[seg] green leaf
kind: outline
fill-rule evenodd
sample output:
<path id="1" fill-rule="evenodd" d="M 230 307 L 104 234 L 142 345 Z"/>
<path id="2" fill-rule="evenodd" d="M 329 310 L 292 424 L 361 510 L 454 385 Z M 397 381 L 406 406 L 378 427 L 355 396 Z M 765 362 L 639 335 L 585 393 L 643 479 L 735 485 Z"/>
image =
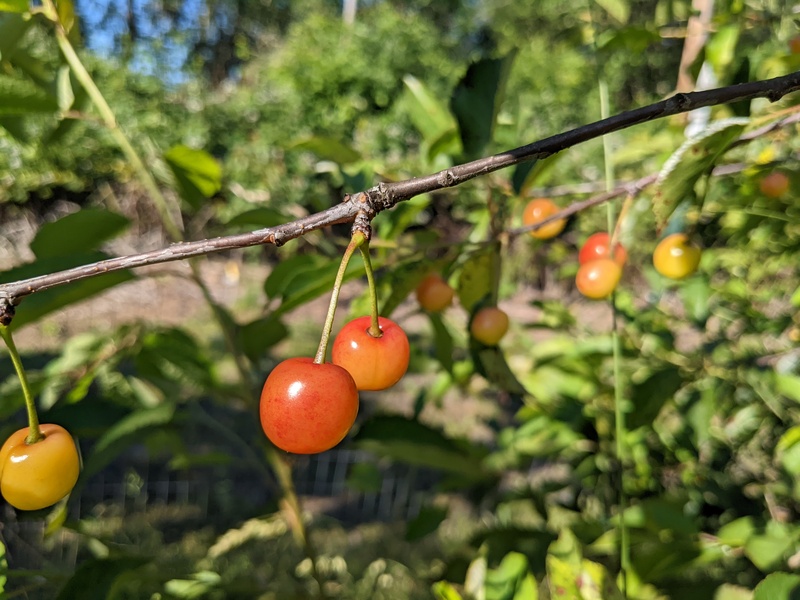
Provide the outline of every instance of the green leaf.
<path id="1" fill-rule="evenodd" d="M 410 520 L 407 524 L 405 539 L 412 542 L 420 539 L 434 532 L 444 520 L 447 516 L 449 510 L 445 507 L 429 506 L 423 506 L 417 516 Z"/>
<path id="2" fill-rule="evenodd" d="M 5 585 L 7 581 L 7 577 L 3 574 L 8 568 L 6 557 L 6 550 L 2 538 L 0 538 L 0 592 L 3 592 L 5 589 Z"/>
<path id="3" fill-rule="evenodd" d="M 483 59 L 470 65 L 465 75 L 454 90 L 451 102 L 451 109 L 457 119 L 465 157 L 471 159 L 481 156 L 492 139 L 497 116 L 503 99 L 505 87 L 515 54 L 514 51 L 502 58 Z"/>
<path id="4" fill-rule="evenodd" d="M 453 338 L 448 328 L 445 324 L 440 314 L 432 313 L 428 313 L 429 318 L 434 332 L 434 356 L 446 371 L 452 373 L 454 363 L 453 358 L 454 343 Z"/>
<path id="5" fill-rule="evenodd" d="M 704 328 L 706 322 L 710 314 L 710 299 L 712 293 L 708 278 L 702 277 L 694 277 L 684 282 L 679 289 L 679 293 L 682 299 L 688 314 L 697 325 Z"/>
<path id="6" fill-rule="evenodd" d="M 417 421 L 398 416 L 377 416 L 370 419 L 363 424 L 354 438 L 354 443 L 357 447 L 409 464 L 429 467 L 457 474 L 471 481 L 480 481 L 489 477 L 480 464 L 486 452 L 483 448 L 464 442 L 457 442 L 444 436 L 441 432 L 426 426 Z"/>
<path id="7" fill-rule="evenodd" d="M 347 486 L 352 490 L 365 493 L 378 493 L 383 483 L 383 475 L 376 465 L 369 463 L 355 463 L 350 470 L 347 479 Z"/>
<path id="8" fill-rule="evenodd" d="M 91 559 L 81 565 L 60 591 L 56 600 L 115 600 L 120 597 L 119 592 L 116 588 L 119 581 L 124 577 L 132 575 L 132 572 L 148 563 L 152 559 L 140 557 L 118 557 L 112 558 Z"/>
<path id="9" fill-rule="evenodd" d="M 785 555 L 795 545 L 795 540 L 787 525 L 774 521 L 768 521 L 764 534 L 750 536 L 745 545 L 745 554 L 753 563 L 756 567 L 765 572 L 773 569 L 782 562 Z"/>
<path id="10" fill-rule="evenodd" d="M 775 376 L 776 388 L 779 393 L 796 402 L 800 402 L 800 377 L 786 373 L 777 373 Z"/>
<path id="11" fill-rule="evenodd" d="M 286 326 L 277 318 L 272 315 L 267 317 L 255 320 L 242 326 L 239 330 L 239 339 L 242 350 L 250 360 L 256 363 L 266 355 L 268 349 L 287 337 L 289 332 Z"/>
<path id="12" fill-rule="evenodd" d="M 485 299 L 493 297 L 493 293 L 497 284 L 497 279 L 496 275 L 499 271 L 500 265 L 500 244 L 491 244 L 470 254 L 460 271 L 457 287 L 457 292 L 460 304 L 470 313 L 474 312 L 476 305 Z"/>
<path id="13" fill-rule="evenodd" d="M 800 575 L 781 572 L 777 572 L 769 575 L 757 585 L 754 591 L 753 600 L 800 600 Z"/>
<path id="14" fill-rule="evenodd" d="M 800 475 L 800 425 L 791 428 L 784 433 L 779 440 L 776 448 L 778 457 L 787 472 L 795 476 Z"/>
<path id="15" fill-rule="evenodd" d="M 321 159 L 331 161 L 341 166 L 359 161 L 361 158 L 361 154 L 351 147 L 336 139 L 322 136 L 314 136 L 296 142 L 289 147 L 292 149 L 303 150 L 311 152 Z"/>
<path id="16" fill-rule="evenodd" d="M 195 209 L 199 208 L 205 199 L 210 198 L 222 188 L 222 173 L 220 165 L 211 155 L 204 151 L 193 149 L 183 145 L 176 145 L 164 154 L 164 158 L 171 170 L 175 178 L 179 193 L 182 199 Z"/>
<path id="17" fill-rule="evenodd" d="M 285 223 L 288 219 L 285 215 L 276 209 L 265 207 L 260 207 L 243 212 L 230 219 L 226 224 L 227 227 L 251 227 L 263 228 L 274 227 Z"/>
<path id="18" fill-rule="evenodd" d="M 222 582 L 222 578 L 218 573 L 211 571 L 200 571 L 200 572 L 192 574 L 190 579 L 174 579 L 167 581 L 164 585 L 164 590 L 170 595 L 181 599 L 190 600 L 205 597 L 213 590 L 219 587 Z"/>
<path id="19" fill-rule="evenodd" d="M 0 75 L 0 116 L 21 116 L 40 113 L 55 114 L 59 109 L 56 97 L 49 94 L 28 80 L 18 79 Z"/>
<path id="20" fill-rule="evenodd" d="M 431 146 L 456 131 L 456 122 L 449 110 L 428 90 L 422 82 L 410 75 L 406 75 L 403 79 L 405 90 L 403 99 L 412 123 L 422 135 L 427 144 Z"/>
<path id="21" fill-rule="evenodd" d="M 440 581 L 433 584 L 432 591 L 436 600 L 464 600 L 463 598 L 453 586 L 453 585 L 445 581 Z"/>
<path id="22" fill-rule="evenodd" d="M 728 584 L 722 584 L 715 592 L 713 600 L 753 600 L 753 591 L 736 585 Z"/>
<path id="23" fill-rule="evenodd" d="M 7 12 L 4 14 L 0 14 L 0 60 L 9 60 L 13 54 L 18 44 L 35 20 L 31 19 L 25 18 L 20 14 Z M 27 8 L 28 1 L 23 2 Z"/>
<path id="24" fill-rule="evenodd" d="M 643 381 L 633 386 L 631 393 L 631 402 L 634 409 L 627 416 L 628 426 L 632 429 L 651 424 L 667 401 L 673 397 L 683 384 L 683 380 L 677 367 L 670 366 L 651 374 Z"/>
<path id="25" fill-rule="evenodd" d="M 747 541 L 756 530 L 752 516 L 738 518 L 726 524 L 719 529 L 716 535 L 720 543 L 727 545 L 733 548 L 738 548 L 744 546 Z"/>
<path id="26" fill-rule="evenodd" d="M 740 33 L 740 24 L 733 24 L 722 27 L 713 34 L 708 41 L 705 48 L 705 59 L 712 65 L 718 76 L 722 76 L 735 57 L 736 46 L 738 42 Z"/>
<path id="27" fill-rule="evenodd" d="M 100 208 L 88 208 L 68 215 L 56 221 L 43 224 L 29 246 L 38 259 L 43 259 L 97 250 L 101 244 L 122 232 L 130 223 L 126 217 Z"/>
<path id="28" fill-rule="evenodd" d="M 667 161 L 659 174 L 656 184 L 656 192 L 653 202 L 653 207 L 657 229 L 661 230 L 678 204 L 685 200 L 697 201 L 694 192 L 695 184 L 701 176 L 710 172 L 710 170 L 741 134 L 749 120 L 740 117 L 714 122 L 703 132 L 685 141 L 682 145 Z"/>
<path id="29" fill-rule="evenodd" d="M 0 12 L 17 13 L 23 13 L 28 12 L 29 8 L 29 4 L 28 0 L 0 0 Z"/>
<path id="30" fill-rule="evenodd" d="M 470 343 L 470 351 L 476 363 L 477 370 L 491 383 L 498 388 L 516 395 L 528 395 L 528 391 L 519 381 L 508 365 L 503 352 L 497 346 L 491 347 L 484 346 L 473 339 Z"/>
<path id="31" fill-rule="evenodd" d="M 272 315 L 279 316 L 331 290 L 339 267 L 338 261 L 319 255 L 296 255 L 280 262 L 270 274 L 265 282 L 265 291 L 270 298 L 281 297 L 281 305 Z M 342 282 L 348 281 L 364 273 L 363 264 L 359 258 L 355 258 L 349 262 Z M 380 264 L 380 260 L 372 259 L 373 267 L 378 268 Z"/>
<path id="32" fill-rule="evenodd" d="M 630 3 L 623 0 L 595 0 L 596 3 L 615 19 L 622 24 L 624 24 L 628 22 L 630 14 Z"/>
<path id="33" fill-rule="evenodd" d="M 518 552 L 509 552 L 504 557 L 498 567 L 487 571 L 485 582 L 485 600 L 537 600 L 538 594 L 535 585 L 531 586 L 532 577 L 528 571 L 528 560 L 525 555 Z"/>
<path id="34" fill-rule="evenodd" d="M 131 280 L 134 276 L 128 271 L 117 271 L 92 277 L 28 295 L 18 307 L 11 327 L 16 329 L 39 319 L 45 315 L 69 305 L 83 300 L 117 285 Z M 54 257 L 40 260 L 0 273 L 0 283 L 8 283 L 92 263 L 109 257 L 105 254 L 97 252 L 90 254 L 77 254 L 64 257 Z"/>
<path id="35" fill-rule="evenodd" d="M 560 559 L 552 555 L 548 555 L 546 559 L 547 580 L 551 598 L 580 599 L 581 595 L 578 583 L 580 576 L 580 567 Z"/>
<path id="36" fill-rule="evenodd" d="M 108 464 L 126 448 L 130 443 L 142 440 L 144 434 L 155 428 L 162 427 L 171 423 L 175 414 L 175 404 L 163 404 L 154 408 L 143 409 L 135 411 L 122 419 L 109 429 L 105 433 L 97 442 L 85 463 L 80 478 L 85 481 Z"/>

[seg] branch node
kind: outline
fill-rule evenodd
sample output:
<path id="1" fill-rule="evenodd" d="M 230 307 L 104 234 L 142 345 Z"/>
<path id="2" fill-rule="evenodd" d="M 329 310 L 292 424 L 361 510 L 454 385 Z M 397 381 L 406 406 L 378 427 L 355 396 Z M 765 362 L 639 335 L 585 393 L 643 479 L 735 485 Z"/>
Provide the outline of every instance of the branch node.
<path id="1" fill-rule="evenodd" d="M 451 187 L 456 185 L 458 179 L 454 173 L 450 168 L 445 170 L 441 171 L 437 174 L 437 183 L 443 187 Z"/>
<path id="2" fill-rule="evenodd" d="M 0 292 L 0 325 L 6 326 L 10 324 L 15 314 L 15 307 L 11 299 L 8 294 L 4 292 Z"/>
<path id="3" fill-rule="evenodd" d="M 372 233 L 371 218 L 375 215 L 366 210 L 360 210 L 357 214 L 354 220 L 351 231 L 354 236 L 358 232 L 362 233 L 368 242 L 371 238 Z"/>

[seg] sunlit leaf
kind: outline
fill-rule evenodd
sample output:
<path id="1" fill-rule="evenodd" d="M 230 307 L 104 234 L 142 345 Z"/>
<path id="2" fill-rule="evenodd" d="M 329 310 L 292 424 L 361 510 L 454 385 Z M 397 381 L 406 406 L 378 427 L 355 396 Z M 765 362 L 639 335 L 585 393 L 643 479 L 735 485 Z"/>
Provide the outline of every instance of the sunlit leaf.
<path id="1" fill-rule="evenodd" d="M 291 145 L 291 149 L 301 150 L 305 150 L 313 153 L 323 160 L 328 160 L 334 162 L 339 165 L 344 165 L 356 162 L 361 159 L 361 155 L 356 150 L 337 139 L 320 136 L 314 136 L 296 142 Z"/>
<path id="2" fill-rule="evenodd" d="M 753 600 L 797 600 L 800 596 L 800 575 L 780 572 L 769 574 L 754 590 Z"/>
<path id="3" fill-rule="evenodd" d="M 173 173 L 182 199 L 195 209 L 199 208 L 206 199 L 211 197 L 221 189 L 222 183 L 222 173 L 221 168 L 217 160 L 205 151 L 195 149 L 182 145 L 178 145 L 173 147 L 164 154 L 164 158 Z"/>
<path id="4" fill-rule="evenodd" d="M 656 182 L 656 192 L 653 202 L 653 210 L 655 215 L 657 228 L 661 230 L 677 206 L 685 200 L 696 202 L 694 187 L 701 176 L 709 173 L 711 169 L 742 133 L 749 120 L 741 118 L 733 118 L 713 123 L 703 132 L 687 140 L 665 163 Z"/>

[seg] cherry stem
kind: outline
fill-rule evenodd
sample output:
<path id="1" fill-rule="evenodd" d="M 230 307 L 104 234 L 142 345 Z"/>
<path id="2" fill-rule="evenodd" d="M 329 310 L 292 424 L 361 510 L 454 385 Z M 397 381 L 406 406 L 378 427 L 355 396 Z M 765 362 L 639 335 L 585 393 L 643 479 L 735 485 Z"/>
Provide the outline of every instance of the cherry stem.
<path id="1" fill-rule="evenodd" d="M 371 314 L 371 324 L 368 333 L 374 338 L 379 338 L 383 335 L 379 325 L 378 298 L 373 269 L 369 251 L 369 241 L 365 239 L 362 245 L 361 243 L 360 249 L 365 268 L 369 291 Z"/>
<path id="2" fill-rule="evenodd" d="M 25 442 L 29 445 L 37 442 L 44 438 L 39 425 L 39 421 L 32 392 L 18 351 L 13 339 L 10 328 L 0 324 L 0 335 L 8 348 L 11 359 L 20 382 L 27 410 L 29 428 L 29 432 Z"/>
<path id="3" fill-rule="evenodd" d="M 618 240 L 623 222 L 632 205 L 635 195 L 634 193 L 629 193 L 626 197 L 624 201 L 619 214 L 609 242 L 609 255 L 613 258 L 615 254 L 614 249 L 619 244 Z"/>
<path id="4" fill-rule="evenodd" d="M 340 290 L 344 277 L 347 266 L 355 250 L 361 246 L 367 239 L 362 232 L 357 232 L 353 234 L 350 242 L 345 250 L 334 284 L 330 302 L 319 345 L 316 355 L 313 362 L 316 364 L 324 364 L 327 353 L 327 349 L 331 333 Z"/>

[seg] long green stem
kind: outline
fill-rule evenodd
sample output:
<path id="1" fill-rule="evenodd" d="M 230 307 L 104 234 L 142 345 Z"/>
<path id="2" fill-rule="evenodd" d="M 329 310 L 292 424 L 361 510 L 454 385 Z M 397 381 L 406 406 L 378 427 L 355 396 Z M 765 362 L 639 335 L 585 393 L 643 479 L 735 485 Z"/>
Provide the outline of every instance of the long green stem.
<path id="1" fill-rule="evenodd" d="M 313 363 L 320 364 L 324 363 L 327 355 L 327 349 L 331 333 L 341 286 L 343 281 L 347 266 L 355 250 L 361 246 L 366 240 L 365 236 L 359 232 L 353 234 L 350 242 L 345 250 L 333 287 L 331 298 L 318 349 Z"/>
<path id="2" fill-rule="evenodd" d="M 369 251 L 369 241 L 365 239 L 365 241 L 360 245 L 360 249 L 365 268 L 368 285 L 370 301 L 371 319 L 371 324 L 368 331 L 371 336 L 377 338 L 382 337 L 382 332 L 379 325 L 378 298 L 374 274 Z"/>
<path id="3" fill-rule="evenodd" d="M 27 444 L 32 444 L 38 442 L 44 437 L 40 429 L 38 416 L 32 392 L 18 351 L 14 341 L 10 328 L 6 326 L 0 325 L 0 335 L 8 348 L 12 362 L 20 382 L 26 406 L 29 426 L 29 433 L 25 440 Z"/>
<path id="4" fill-rule="evenodd" d="M 169 204 L 161 192 L 155 180 L 125 134 L 118 125 L 113 111 L 78 56 L 70 41 L 67 33 L 58 19 L 56 10 L 51 0 L 43 1 L 48 13 L 55 22 L 55 32 L 57 42 L 62 53 L 76 78 L 87 93 L 100 114 L 104 124 L 112 135 L 125 156 L 136 172 L 154 203 L 166 230 L 174 242 L 182 240 L 182 234 L 169 209 Z"/>
<path id="5" fill-rule="evenodd" d="M 615 449 L 619 472 L 619 523 L 618 527 L 620 540 L 619 546 L 621 590 L 623 597 L 627 599 L 627 576 L 630 566 L 630 550 L 629 533 L 625 519 L 628 500 L 624 485 L 626 456 L 625 445 L 625 435 L 626 431 L 625 414 L 622 408 L 621 355 L 621 345 L 618 326 L 618 313 L 615 300 L 617 298 L 613 294 L 611 299 L 612 317 L 613 380 L 614 390 Z M 606 191 L 612 191 L 614 184 L 614 167 L 612 159 L 609 136 L 602 137 L 603 144 Z M 598 82 L 600 99 L 601 118 L 606 118 L 610 115 L 608 88 L 605 78 L 600 77 Z M 609 235 L 616 241 L 619 223 L 615 227 L 615 217 L 613 205 L 607 202 L 607 220 Z M 624 207 L 619 216 L 620 221 L 624 217 L 628 207 Z M 628 206 L 633 199 L 630 195 L 627 200 Z"/>

